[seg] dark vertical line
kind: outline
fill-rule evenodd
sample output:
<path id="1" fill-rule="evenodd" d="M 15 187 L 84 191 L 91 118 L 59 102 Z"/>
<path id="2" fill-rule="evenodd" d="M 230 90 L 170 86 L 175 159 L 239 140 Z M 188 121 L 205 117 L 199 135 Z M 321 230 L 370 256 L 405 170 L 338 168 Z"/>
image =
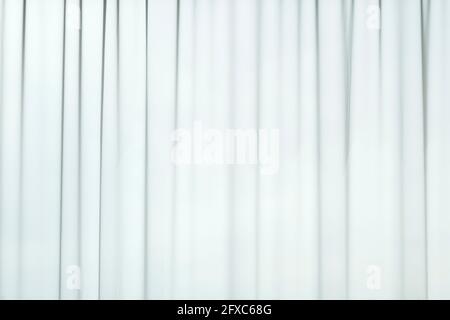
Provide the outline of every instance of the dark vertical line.
<path id="1" fill-rule="evenodd" d="M 145 43 L 145 149 L 144 172 L 144 299 L 148 299 L 148 256 L 147 258 L 148 250 L 148 186 L 148 122 L 148 0 L 146 0 L 145 5 L 145 38 L 146 36 Z"/>
<path id="2" fill-rule="evenodd" d="M 352 77 L 352 67 L 353 45 L 353 33 L 354 11 L 354 1 L 352 0 L 349 17 L 345 17 L 350 20 L 348 29 L 346 31 L 347 44 L 346 49 L 347 56 L 346 67 L 347 71 L 346 80 L 347 84 L 346 93 L 345 130 L 345 198 L 345 254 L 345 294 L 347 299 L 349 299 L 350 291 L 349 275 L 350 259 L 350 227 L 350 214 L 349 210 L 350 196 L 350 188 L 349 184 L 350 180 L 350 166 L 349 161 L 351 128 L 350 124 L 351 118 L 351 99 Z M 346 22 L 344 18 L 344 20 L 344 25 Z"/>
<path id="3" fill-rule="evenodd" d="M 106 8 L 107 4 L 106 0 L 103 0 L 103 16 L 102 45 L 102 55 L 101 78 L 101 95 L 100 118 L 100 159 L 99 168 L 100 172 L 99 191 L 99 212 L 98 225 L 99 231 L 98 244 L 99 248 L 98 259 L 98 298 L 100 301 L 101 295 L 101 244 L 102 236 L 101 238 L 102 228 L 102 187 L 103 173 L 102 169 L 103 155 L 103 122 L 104 100 L 104 86 L 105 64 L 105 42 L 106 20 Z"/>
<path id="4" fill-rule="evenodd" d="M 317 189 L 317 216 L 318 254 L 318 299 L 322 299 L 322 256 L 322 237 L 321 226 L 322 222 L 321 211 L 321 152 L 321 128 L 320 123 L 321 118 L 320 95 L 320 58 L 319 29 L 319 9 L 318 0 L 316 0 L 315 5 L 315 33 L 316 37 L 315 41 L 316 57 L 316 68 L 317 72 L 316 79 L 316 93 L 317 113 L 316 117 L 317 143 Z"/>
<path id="5" fill-rule="evenodd" d="M 78 237 L 78 257 L 81 268 L 82 264 L 82 251 L 81 246 L 82 238 L 81 234 L 82 224 L 82 215 L 81 206 L 82 200 L 81 185 L 82 181 L 81 177 L 82 167 L 82 105 L 82 37 L 83 33 L 82 20 L 82 8 L 83 0 L 79 0 L 80 8 L 79 7 L 80 16 L 79 18 L 80 28 L 78 58 L 78 124 L 78 176 L 77 195 L 78 199 L 77 203 L 78 227 L 77 233 Z M 80 298 L 80 292 L 79 295 Z"/>
<path id="6" fill-rule="evenodd" d="M 171 227 L 171 241 L 170 264 L 170 275 L 171 279 L 170 284 L 170 293 L 173 298 L 174 291 L 174 277 L 175 279 L 174 270 L 174 265 L 176 246 L 175 240 L 176 240 L 175 232 L 176 226 L 175 220 L 176 218 L 176 212 L 177 208 L 176 203 L 177 188 L 176 183 L 177 182 L 176 167 L 174 167 L 172 179 L 172 184 L 173 190 L 172 194 L 173 200 L 172 212 Z M 174 127 L 176 130 L 178 123 L 178 93 L 179 81 L 178 77 L 179 71 L 179 44 L 180 22 L 180 0 L 177 0 L 176 9 L 176 25 L 175 48 L 175 79 L 174 92 Z"/>
<path id="7" fill-rule="evenodd" d="M 18 280 L 18 294 L 20 298 L 22 288 L 22 280 L 23 268 L 22 264 L 23 256 L 22 258 L 23 252 L 22 244 L 23 242 L 22 226 L 23 212 L 23 169 L 24 137 L 24 116 L 25 106 L 24 102 L 25 76 L 25 55 L 26 33 L 26 8 L 27 0 L 24 0 L 23 3 L 22 26 L 22 42 L 21 65 L 21 96 L 20 119 L 20 143 L 19 186 L 19 192 L 18 199 L 19 203 L 18 230 L 18 244 L 19 248 L 18 257 L 18 267 L 19 271 Z"/>
<path id="8" fill-rule="evenodd" d="M 259 157 L 260 143 L 259 138 L 260 116 L 260 89 L 261 85 L 260 81 L 261 73 L 261 24 L 262 16 L 261 1 L 258 1 L 256 8 L 256 74 L 255 72 L 256 79 L 256 125 L 257 133 L 256 137 L 257 143 L 257 163 L 259 163 Z M 259 283 L 260 273 L 259 260 L 260 262 L 260 229 L 261 225 L 260 218 L 260 188 L 259 165 L 255 167 L 256 172 L 255 181 L 256 186 L 255 203 L 255 299 L 258 299 L 259 295 L 260 287 Z"/>
<path id="9" fill-rule="evenodd" d="M 120 92 L 121 86 L 120 40 L 120 1 L 116 0 L 116 60 L 116 128 L 115 132 L 116 136 L 116 161 L 115 184 L 114 189 L 117 195 L 114 201 L 114 203 L 117 209 L 115 210 L 116 216 L 115 231 L 118 241 L 116 242 L 117 250 L 116 250 L 119 254 L 115 253 L 114 258 L 116 266 L 115 271 L 118 277 L 122 277 L 123 267 L 120 259 L 120 255 L 123 250 L 123 243 L 122 241 L 123 231 L 121 227 L 121 221 L 123 221 L 122 212 L 120 211 L 122 200 L 121 196 L 122 184 L 121 149 L 122 151 L 121 134 L 121 96 Z M 122 288 L 122 282 L 119 281 L 116 288 L 119 292 Z"/>
<path id="10" fill-rule="evenodd" d="M 61 301 L 62 289 L 62 284 L 61 280 L 62 274 L 62 244 L 63 222 L 63 189 L 64 157 L 64 128 L 65 106 L 64 99 L 65 101 L 65 55 L 66 45 L 65 47 L 66 39 L 66 0 L 64 0 L 63 9 L 63 34 L 62 67 L 62 81 L 61 104 L 61 116 L 60 157 L 61 161 L 60 172 L 60 208 L 59 225 L 59 269 L 58 286 L 59 286 L 58 293 L 58 297 Z"/>
<path id="11" fill-rule="evenodd" d="M 428 120 L 427 113 L 427 96 L 428 98 L 427 82 L 428 52 L 427 54 L 428 42 L 428 38 L 425 33 L 429 31 L 429 1 L 428 4 L 426 22 L 424 20 L 424 10 L 423 5 L 424 0 L 422 0 L 420 4 L 421 24 L 421 38 L 422 60 L 422 87 L 423 93 L 422 97 L 423 99 L 422 103 L 423 129 L 423 158 L 424 166 L 423 170 L 424 174 L 424 238 L 425 246 L 424 250 L 425 262 L 425 299 L 429 299 L 429 288 L 428 271 L 429 269 L 428 262 L 428 187 L 428 148 L 427 144 L 428 136 L 427 130 L 428 130 L 427 124 Z"/>

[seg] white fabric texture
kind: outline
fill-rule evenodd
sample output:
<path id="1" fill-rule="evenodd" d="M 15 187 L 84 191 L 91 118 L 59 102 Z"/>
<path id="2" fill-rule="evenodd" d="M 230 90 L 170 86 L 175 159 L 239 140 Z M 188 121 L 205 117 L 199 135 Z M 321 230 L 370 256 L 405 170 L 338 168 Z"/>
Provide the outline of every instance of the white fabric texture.
<path id="1" fill-rule="evenodd" d="M 0 299 L 159 299 L 182 298 L 205 299 L 450 299 L 450 2 L 445 0 L 318 0 L 0 0 Z M 172 158 L 175 130 L 195 126 L 220 129 L 277 129 L 279 133 L 278 169 L 274 174 L 262 175 L 257 164 L 175 164 Z"/>

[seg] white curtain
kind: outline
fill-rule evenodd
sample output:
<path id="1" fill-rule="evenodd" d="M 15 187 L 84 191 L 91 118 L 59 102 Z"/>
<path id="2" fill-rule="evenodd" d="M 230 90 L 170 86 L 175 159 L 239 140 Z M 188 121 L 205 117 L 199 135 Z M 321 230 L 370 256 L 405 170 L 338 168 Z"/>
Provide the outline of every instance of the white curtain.
<path id="1" fill-rule="evenodd" d="M 435 299 L 450 298 L 450 85 L 450 2 L 446 0 L 318 0 L 0 0 L 0 299 L 153 299 L 157 298 L 252 299 Z M 176 131 L 193 132 L 197 125 L 216 134 L 228 130 L 271 130 L 278 133 L 275 168 L 270 174 L 262 174 L 260 156 L 253 163 L 231 161 L 212 165 L 194 161 L 180 165 L 172 157 L 179 140 Z"/>

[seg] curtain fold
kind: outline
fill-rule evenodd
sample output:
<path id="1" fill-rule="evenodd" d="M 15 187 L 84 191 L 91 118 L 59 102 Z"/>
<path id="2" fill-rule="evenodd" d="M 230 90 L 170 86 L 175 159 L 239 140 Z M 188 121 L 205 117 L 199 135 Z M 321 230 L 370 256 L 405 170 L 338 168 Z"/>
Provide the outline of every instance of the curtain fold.
<path id="1" fill-rule="evenodd" d="M 450 299 L 450 101 L 449 84 L 450 5 L 446 0 L 173 0 L 0 0 L 0 299 L 356 299 Z M 188 132 L 192 146 L 188 163 L 174 163 L 174 151 L 179 150 Z M 249 138 L 229 155 L 227 133 Z M 215 149 L 219 140 L 224 149 Z"/>

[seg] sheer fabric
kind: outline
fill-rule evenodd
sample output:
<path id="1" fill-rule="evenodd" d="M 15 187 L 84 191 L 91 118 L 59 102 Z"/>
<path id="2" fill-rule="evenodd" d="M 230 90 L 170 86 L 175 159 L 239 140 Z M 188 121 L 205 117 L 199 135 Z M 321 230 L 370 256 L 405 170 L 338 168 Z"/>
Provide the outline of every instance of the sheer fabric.
<path id="1" fill-rule="evenodd" d="M 292 299 L 431 299 L 450 298 L 450 78 L 450 2 L 443 0 L 356 0 L 238 0 L 89 0 L 0 0 L 0 298 L 21 299 L 287 298 Z M 196 124 L 214 130 L 278 130 L 277 171 L 261 175 L 261 163 L 173 163 L 174 132 L 182 127 L 191 133 Z"/>

